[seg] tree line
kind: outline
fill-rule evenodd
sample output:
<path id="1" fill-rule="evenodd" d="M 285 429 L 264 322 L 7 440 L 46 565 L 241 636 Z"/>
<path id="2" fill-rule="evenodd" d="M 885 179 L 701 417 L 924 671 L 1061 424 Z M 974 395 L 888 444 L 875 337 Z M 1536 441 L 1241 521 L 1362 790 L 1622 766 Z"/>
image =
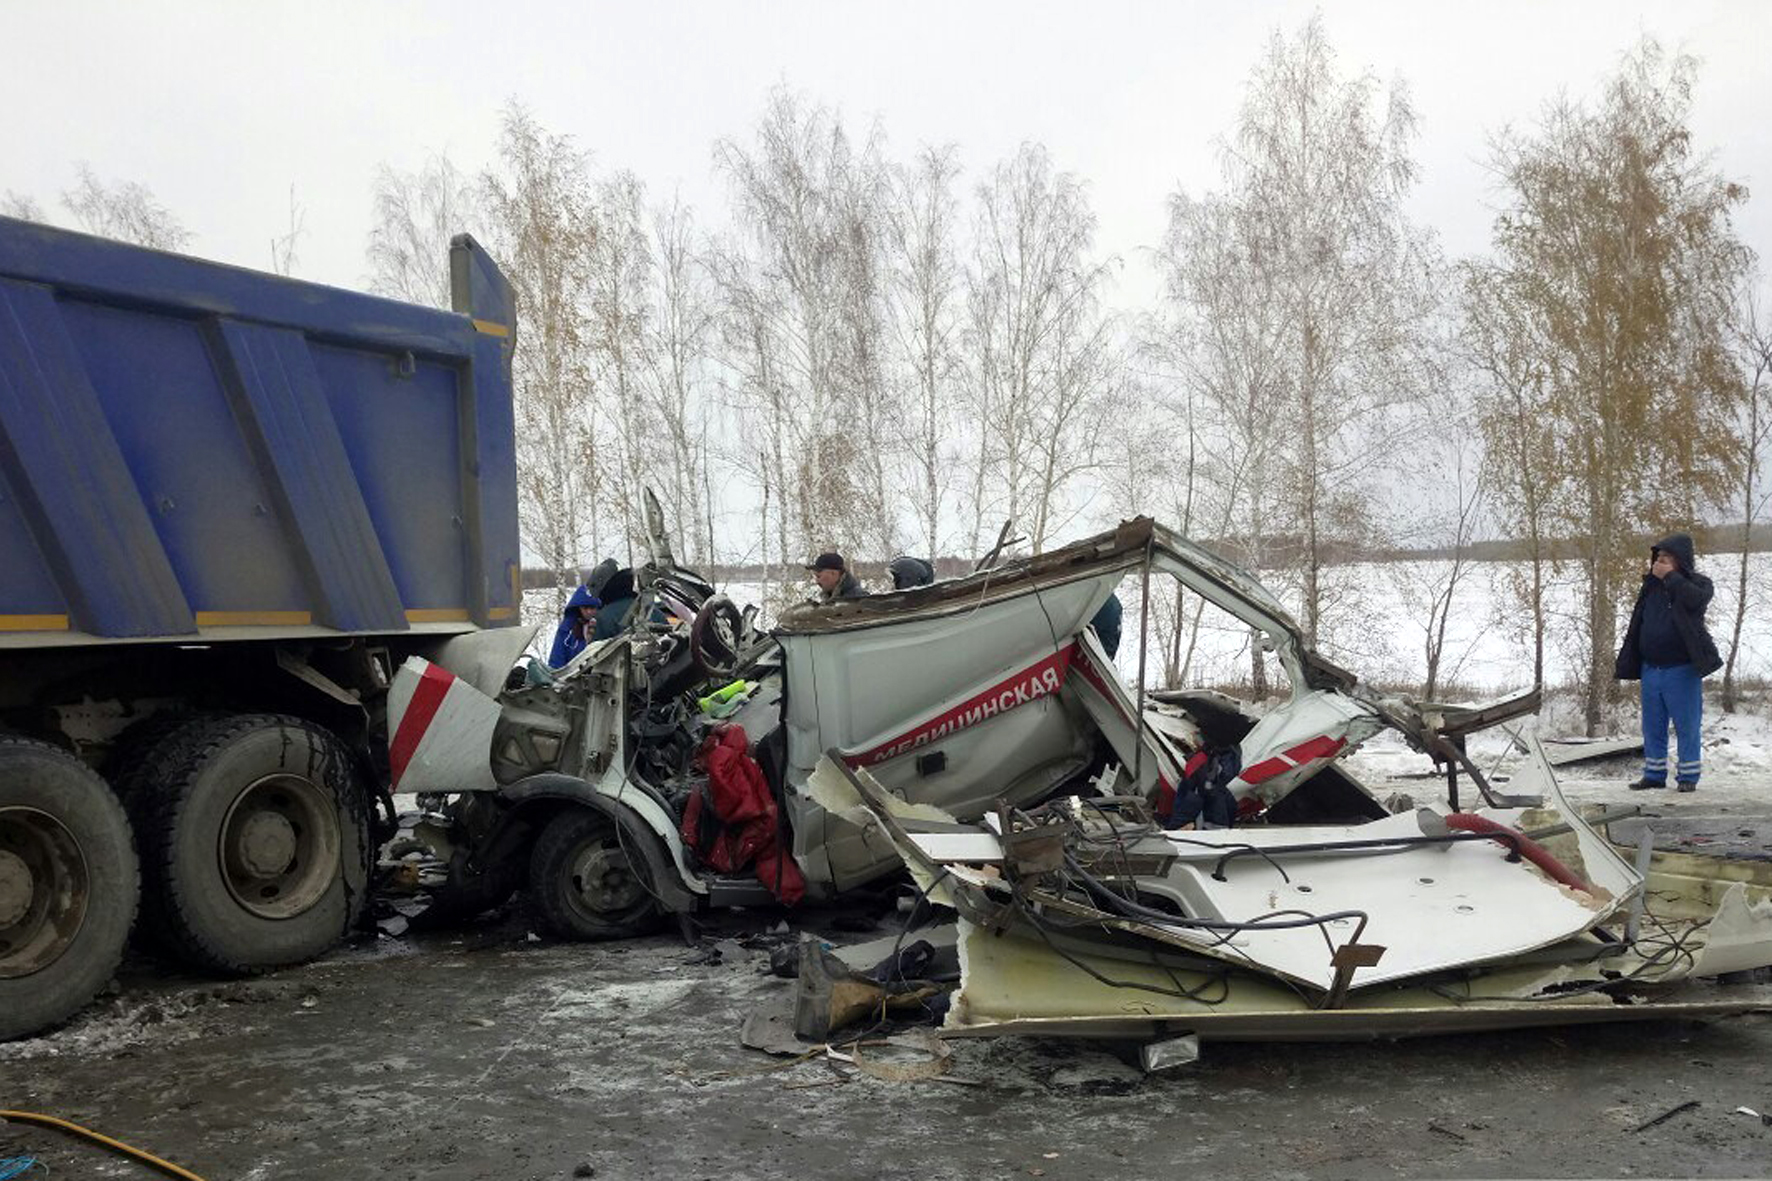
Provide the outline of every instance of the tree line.
<path id="1" fill-rule="evenodd" d="M 704 215 L 548 128 L 513 100 L 483 168 L 435 156 L 410 173 L 385 165 L 375 177 L 368 269 L 374 291 L 447 307 L 447 240 L 467 229 L 492 248 L 520 295 L 514 366 L 524 544 L 568 588 L 601 554 L 644 555 L 642 489 L 661 496 L 690 563 L 760 565 L 767 599 L 797 593 L 808 556 L 832 547 L 861 558 L 982 554 L 1007 518 L 1034 552 L 1125 514 L 1154 514 L 1260 572 L 1291 604 L 1308 639 L 1332 653 L 1353 652 L 1371 625 L 1367 587 L 1338 554 L 1427 546 L 1451 555 L 1399 589 L 1419 627 L 1430 695 L 1446 670 L 1448 621 L 1480 542 L 1515 541 L 1505 599 L 1542 683 L 1548 642 L 1580 645 L 1584 713 L 1594 728 L 1612 691 L 1611 658 L 1652 534 L 1721 520 L 1742 529 L 1725 705 L 1737 697 L 1734 654 L 1752 590 L 1744 551 L 1764 513 L 1772 339 L 1754 256 L 1731 221 L 1748 197 L 1689 132 L 1697 65 L 1645 37 L 1588 98 L 1553 97 L 1530 127 L 1496 129 L 1489 157 L 1499 205 L 1487 254 L 1452 259 L 1409 213 L 1419 126 L 1405 86 L 1341 67 L 1320 18 L 1273 35 L 1252 69 L 1212 185 L 1168 194 L 1166 234 L 1150 248 L 1162 287 L 1151 307 L 1118 306 L 1120 260 L 1101 251 L 1087 183 L 1036 143 L 975 169 L 949 144 L 896 153 L 879 123 L 857 126 L 803 94 L 775 90 L 752 129 L 711 146 L 726 204 Z M 86 170 L 62 207 L 93 231 L 178 248 L 189 235 L 137 185 L 107 186 Z M 1167 680 L 1187 680 L 1202 609 L 1177 593 L 1148 605 Z M 1552 579 L 1578 580 L 1585 613 L 1560 620 L 1546 606 Z M 271 240 L 279 270 L 290 268 L 303 224 L 292 194 L 288 232 Z M 1247 683 L 1265 693 L 1268 668 L 1251 640 Z M 0 211 L 42 217 L 33 203 L 9 193 Z"/>

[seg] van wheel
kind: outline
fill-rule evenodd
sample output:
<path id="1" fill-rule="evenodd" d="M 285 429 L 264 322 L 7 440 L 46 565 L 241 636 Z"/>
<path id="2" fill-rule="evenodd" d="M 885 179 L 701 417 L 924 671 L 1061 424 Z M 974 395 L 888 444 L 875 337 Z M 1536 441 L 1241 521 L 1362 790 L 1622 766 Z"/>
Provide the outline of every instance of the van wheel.
<path id="1" fill-rule="evenodd" d="M 546 926 L 560 938 L 589 941 L 633 937 L 656 929 L 662 916 L 642 842 L 654 840 L 649 834 L 592 809 L 574 806 L 563 809 L 545 825 L 532 850 L 529 871 L 529 893 Z"/>
<path id="2" fill-rule="evenodd" d="M 276 715 L 241 715 L 197 722 L 155 750 L 162 760 L 131 796 L 144 863 L 144 925 L 153 939 L 182 959 L 221 972 L 244 973 L 309 960 L 335 946 L 353 926 L 366 900 L 371 855 L 370 809 L 345 746 L 328 731 L 298 718 Z"/>
<path id="3" fill-rule="evenodd" d="M 74 757 L 48 744 L 15 737 L 0 737 L 0 1041 L 23 1036 L 59 1023 L 81 1009 L 111 979 L 121 959 L 139 897 L 138 865 L 125 812 L 102 779 Z"/>

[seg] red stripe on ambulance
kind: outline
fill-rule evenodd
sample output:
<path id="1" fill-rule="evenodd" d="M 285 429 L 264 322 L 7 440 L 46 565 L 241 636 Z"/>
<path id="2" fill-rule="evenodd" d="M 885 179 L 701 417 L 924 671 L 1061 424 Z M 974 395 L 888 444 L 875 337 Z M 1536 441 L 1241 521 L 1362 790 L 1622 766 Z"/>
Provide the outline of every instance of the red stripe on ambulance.
<path id="1" fill-rule="evenodd" d="M 390 776 L 392 785 L 397 786 L 418 746 L 456 678 L 446 670 L 433 663 L 427 665 L 397 728 L 389 749 Z"/>
<path id="2" fill-rule="evenodd" d="M 849 766 L 877 764 L 1035 700 L 1056 693 L 1062 686 L 1078 647 L 1073 643 L 895 738 L 860 753 L 844 756 Z"/>

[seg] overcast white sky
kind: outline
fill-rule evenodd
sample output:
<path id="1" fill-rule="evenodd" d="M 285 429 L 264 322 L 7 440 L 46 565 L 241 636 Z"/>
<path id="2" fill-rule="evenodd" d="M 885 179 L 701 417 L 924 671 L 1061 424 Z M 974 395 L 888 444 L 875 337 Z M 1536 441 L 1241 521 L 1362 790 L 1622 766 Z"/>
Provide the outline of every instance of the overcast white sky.
<path id="1" fill-rule="evenodd" d="M 783 82 L 841 110 L 853 124 L 880 117 L 895 152 L 952 140 L 972 176 L 1028 138 L 1045 141 L 1060 164 L 1090 179 L 1104 247 L 1129 259 L 1161 237 L 1165 195 L 1179 183 L 1197 192 L 1216 183 L 1212 140 L 1228 129 L 1250 68 L 1275 25 L 1293 28 L 1319 5 L 1305 2 L 1125 3 L 653 3 L 129 2 L 3 0 L 0 15 L 0 187 L 34 196 L 52 213 L 82 159 L 104 177 L 146 183 L 194 234 L 193 253 L 252 266 L 269 266 L 269 239 L 283 227 L 292 183 L 307 220 L 296 273 L 325 282 L 362 286 L 372 172 L 381 161 L 409 170 L 440 149 L 468 169 L 485 162 L 505 99 L 520 97 L 549 129 L 572 133 L 603 165 L 632 167 L 659 196 L 675 185 L 699 209 L 721 204 L 709 148 L 717 136 L 747 136 L 770 86 Z M 1407 80 L 1419 109 L 1422 182 L 1414 207 L 1454 255 L 1485 247 L 1493 197 L 1483 165 L 1487 135 L 1502 124 L 1527 122 L 1559 88 L 1586 94 L 1643 31 L 1702 59 L 1693 130 L 1724 171 L 1757 191 L 1739 221 L 1744 239 L 1764 256 L 1772 252 L 1772 82 L 1763 58 L 1772 42 L 1772 2 L 1323 3 L 1320 7 L 1344 67 Z"/>

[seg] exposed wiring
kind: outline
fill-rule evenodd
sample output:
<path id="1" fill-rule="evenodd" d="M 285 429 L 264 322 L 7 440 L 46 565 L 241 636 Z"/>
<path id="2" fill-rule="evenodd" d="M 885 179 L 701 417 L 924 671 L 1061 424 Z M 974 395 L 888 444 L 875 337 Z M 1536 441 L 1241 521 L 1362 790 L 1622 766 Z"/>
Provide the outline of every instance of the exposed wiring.
<path id="1" fill-rule="evenodd" d="M 85 1138 L 184 1181 L 205 1181 L 200 1176 L 176 1164 L 75 1123 L 44 1114 L 12 1110 L 0 1110 L 0 1119 L 49 1127 Z M 20 1173 L 7 1173 L 0 1176 L 16 1176 Z"/>
<path id="2" fill-rule="evenodd" d="M 1693 937 L 1708 925 L 1708 920 L 1694 923 L 1682 933 L 1674 933 L 1656 916 L 1645 914 L 1646 918 L 1660 930 L 1660 938 L 1640 938 L 1629 947 L 1634 951 L 1640 944 L 1655 948 L 1635 969 L 1625 973 L 1554 992 L 1541 991 L 1531 996 L 1480 995 L 1470 992 L 1470 982 L 1466 980 L 1463 994 L 1442 985 L 1430 986 L 1433 993 L 1458 1004 L 1473 1002 L 1517 1002 L 1536 1003 L 1583 995 L 1633 983 L 1654 983 L 1679 968 L 1696 966 L 1696 959 L 1688 946 Z"/>

